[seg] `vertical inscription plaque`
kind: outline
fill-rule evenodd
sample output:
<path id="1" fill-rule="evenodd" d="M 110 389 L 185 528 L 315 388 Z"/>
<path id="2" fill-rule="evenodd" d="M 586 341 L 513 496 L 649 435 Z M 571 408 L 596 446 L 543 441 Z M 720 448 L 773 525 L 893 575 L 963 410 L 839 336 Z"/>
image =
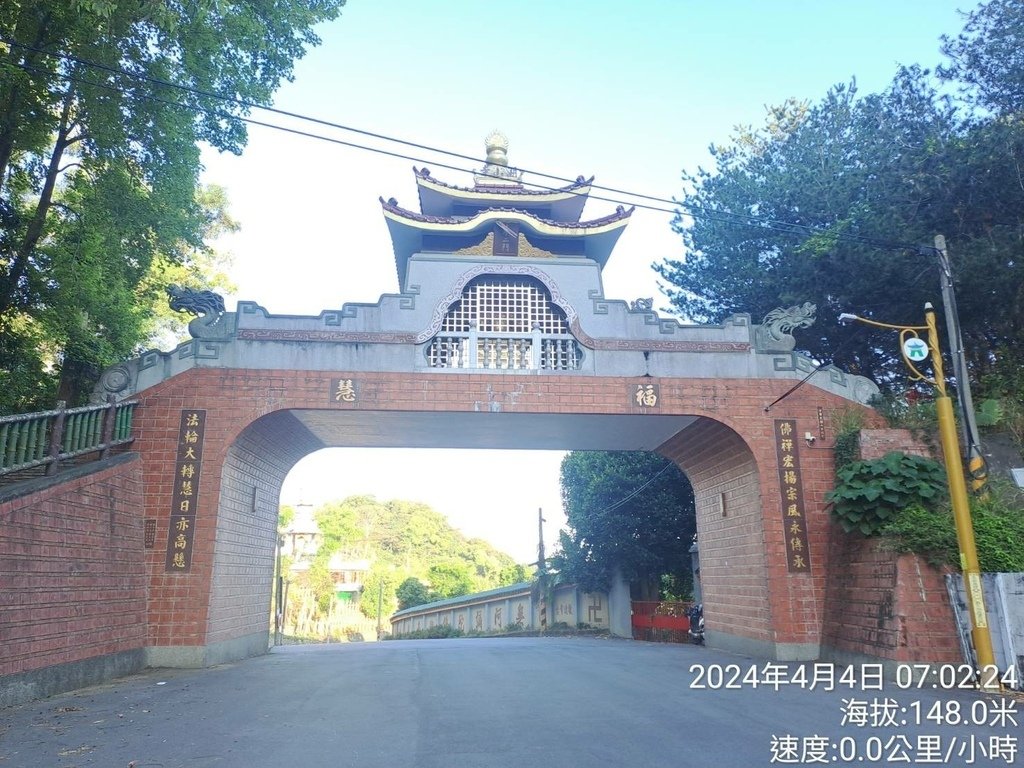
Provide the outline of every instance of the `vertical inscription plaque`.
<path id="1" fill-rule="evenodd" d="M 198 500 L 206 414 L 206 410 L 182 410 L 178 438 L 167 546 L 165 570 L 171 572 L 187 572 L 191 569 L 195 524 Z"/>
<path id="2" fill-rule="evenodd" d="M 810 572 L 810 562 L 802 480 L 796 436 L 796 421 L 791 419 L 783 419 L 774 421 L 774 435 L 777 452 L 783 522 L 788 571 L 793 572 Z"/>

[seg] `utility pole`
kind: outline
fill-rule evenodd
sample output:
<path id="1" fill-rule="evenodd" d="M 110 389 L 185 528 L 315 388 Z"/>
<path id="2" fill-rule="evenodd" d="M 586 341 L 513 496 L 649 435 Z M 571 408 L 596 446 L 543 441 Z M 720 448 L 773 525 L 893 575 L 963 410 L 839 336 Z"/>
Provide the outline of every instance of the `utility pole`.
<path id="1" fill-rule="evenodd" d="M 940 264 L 940 282 L 953 371 L 957 387 L 957 397 L 961 412 L 961 428 L 966 461 L 972 490 L 979 491 L 987 479 L 987 467 L 981 447 L 981 440 L 977 426 L 956 302 L 951 266 L 944 236 L 940 234 L 934 237 L 934 248 Z"/>
<path id="2" fill-rule="evenodd" d="M 546 561 L 543 534 L 543 524 L 545 520 L 543 517 L 542 508 L 538 508 L 538 571 L 539 601 L 539 619 L 541 632 L 546 632 L 547 628 L 547 580 Z"/>
<path id="3" fill-rule="evenodd" d="M 383 588 L 384 586 L 382 578 L 379 584 L 377 607 L 377 625 L 376 629 L 377 639 L 379 642 L 381 638 L 382 616 L 381 617 L 382 610 L 382 604 Z"/>
<path id="4" fill-rule="evenodd" d="M 926 381 L 934 387 L 940 439 L 957 537 L 963 581 L 972 622 L 971 636 L 981 687 L 988 689 L 999 689 L 1000 683 L 992 675 L 995 664 L 981 576 L 961 454 L 951 400 L 946 389 L 934 309 L 930 303 L 925 303 L 925 326 L 907 326 L 885 323 L 846 313 L 840 315 L 839 322 L 857 321 L 868 325 L 900 331 L 901 354 L 912 375 L 912 380 Z M 921 362 L 930 357 L 933 373 L 930 379 L 916 367 L 916 363 Z M 927 344 L 922 344 L 918 331 L 927 331 Z M 927 346 L 927 352 L 919 348 Z"/>
<path id="5" fill-rule="evenodd" d="M 284 607 L 283 584 L 284 581 L 282 568 L 283 562 L 282 551 L 284 540 L 284 536 L 279 533 L 277 543 L 276 572 L 276 595 L 274 620 L 275 626 L 275 646 L 281 645 L 283 629 Z"/>

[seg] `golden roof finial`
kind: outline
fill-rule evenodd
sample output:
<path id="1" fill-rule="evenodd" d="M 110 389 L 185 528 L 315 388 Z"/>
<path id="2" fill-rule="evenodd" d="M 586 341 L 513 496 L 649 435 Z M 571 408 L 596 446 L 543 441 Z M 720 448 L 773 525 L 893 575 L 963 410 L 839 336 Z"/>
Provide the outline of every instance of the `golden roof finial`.
<path id="1" fill-rule="evenodd" d="M 493 130 L 485 139 L 485 145 L 487 152 L 486 161 L 488 165 L 508 166 L 507 151 L 509 144 L 508 138 L 498 130 Z"/>

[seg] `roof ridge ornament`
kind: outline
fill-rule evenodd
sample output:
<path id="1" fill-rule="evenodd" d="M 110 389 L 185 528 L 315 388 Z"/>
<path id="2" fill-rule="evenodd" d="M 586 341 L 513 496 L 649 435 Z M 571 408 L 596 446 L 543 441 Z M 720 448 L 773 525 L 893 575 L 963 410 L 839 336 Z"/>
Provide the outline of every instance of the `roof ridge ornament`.
<path id="1" fill-rule="evenodd" d="M 476 187 L 492 187 L 496 186 L 507 187 L 513 186 L 522 187 L 522 171 L 508 165 L 507 153 L 509 141 L 506 135 L 496 129 L 485 137 L 486 160 L 483 168 L 474 174 L 474 183 Z"/>
<path id="2" fill-rule="evenodd" d="M 801 305 L 797 305 L 787 308 L 776 308 L 766 314 L 761 325 L 755 327 L 755 349 L 760 352 L 792 352 L 795 347 L 795 339 L 792 335 L 792 330 L 810 327 L 815 321 L 816 305 L 810 302 L 806 302 Z"/>

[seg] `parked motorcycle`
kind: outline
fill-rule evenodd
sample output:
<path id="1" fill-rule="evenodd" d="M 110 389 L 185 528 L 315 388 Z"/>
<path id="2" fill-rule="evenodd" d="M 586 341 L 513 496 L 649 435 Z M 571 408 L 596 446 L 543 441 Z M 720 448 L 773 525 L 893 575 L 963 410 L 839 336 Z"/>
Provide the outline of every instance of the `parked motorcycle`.
<path id="1" fill-rule="evenodd" d="M 693 644 L 702 645 L 704 642 L 704 625 L 703 604 L 696 604 L 689 609 L 687 614 L 690 625 L 688 632 L 690 639 Z"/>

